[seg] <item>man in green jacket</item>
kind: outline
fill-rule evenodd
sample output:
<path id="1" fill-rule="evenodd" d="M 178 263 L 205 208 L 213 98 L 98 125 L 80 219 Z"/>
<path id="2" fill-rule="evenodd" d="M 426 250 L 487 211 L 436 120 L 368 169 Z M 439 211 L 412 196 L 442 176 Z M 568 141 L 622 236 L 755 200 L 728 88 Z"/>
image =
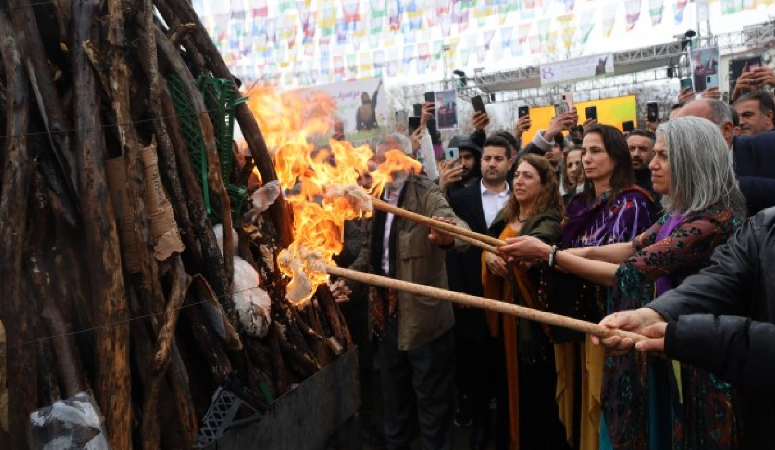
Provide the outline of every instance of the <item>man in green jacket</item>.
<path id="1" fill-rule="evenodd" d="M 381 371 L 381 382 L 385 407 L 385 434 L 388 450 L 409 449 L 412 436 L 413 408 L 417 411 L 423 447 L 441 450 L 451 448 L 454 407 L 454 339 L 452 331 L 454 320 L 451 302 L 383 289 L 374 289 L 374 330 L 379 342 L 378 354 Z M 434 287 L 447 289 L 446 249 L 453 247 L 464 250 L 468 245 L 447 234 L 434 231 L 424 225 L 377 211 L 371 223 L 371 236 L 350 268 Z M 424 216 L 439 218 L 469 230 L 469 226 L 455 215 L 441 189 L 422 175 L 411 173 L 395 173 L 395 180 L 386 187 L 383 197 L 385 201 Z M 401 135 L 384 135 L 376 141 L 377 163 L 387 150 L 399 148 L 410 154 L 412 145 Z"/>

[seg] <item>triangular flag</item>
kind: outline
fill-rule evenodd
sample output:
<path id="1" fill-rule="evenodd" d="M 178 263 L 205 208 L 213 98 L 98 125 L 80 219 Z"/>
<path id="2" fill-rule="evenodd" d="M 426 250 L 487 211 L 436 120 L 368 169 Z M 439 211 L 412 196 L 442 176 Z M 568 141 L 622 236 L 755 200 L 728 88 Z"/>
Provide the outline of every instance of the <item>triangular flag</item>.
<path id="1" fill-rule="evenodd" d="M 625 0 L 625 7 L 626 29 L 627 33 L 632 30 L 635 26 L 640 17 L 642 2 L 642 0 Z"/>
<path id="2" fill-rule="evenodd" d="M 649 13 L 651 20 L 652 27 L 659 25 L 662 21 L 664 6 L 664 0 L 649 0 Z"/>

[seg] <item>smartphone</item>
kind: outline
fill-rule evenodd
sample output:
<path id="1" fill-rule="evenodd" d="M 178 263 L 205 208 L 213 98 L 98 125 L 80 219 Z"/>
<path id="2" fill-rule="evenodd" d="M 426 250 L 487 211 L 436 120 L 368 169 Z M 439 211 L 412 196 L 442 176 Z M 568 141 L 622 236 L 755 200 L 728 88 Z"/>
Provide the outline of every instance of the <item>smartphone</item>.
<path id="1" fill-rule="evenodd" d="M 434 142 L 432 143 L 438 143 L 436 142 L 435 142 L 437 129 L 436 128 L 436 121 L 433 117 L 427 121 L 426 127 L 431 137 Z"/>
<path id="2" fill-rule="evenodd" d="M 417 117 L 421 117 L 422 115 L 422 104 L 413 104 L 413 116 Z"/>
<path id="3" fill-rule="evenodd" d="M 520 106 L 518 109 L 518 118 L 520 118 L 520 119 L 524 117 L 529 116 L 529 107 L 527 106 Z"/>
<path id="4" fill-rule="evenodd" d="M 682 78 L 680 81 L 680 90 L 682 91 L 688 87 L 690 92 L 694 91 L 693 90 L 693 86 L 692 79 L 690 78 Z"/>
<path id="5" fill-rule="evenodd" d="M 421 118 L 419 117 L 409 117 L 408 120 L 408 129 L 410 137 L 420 126 L 421 124 Z"/>
<path id="6" fill-rule="evenodd" d="M 459 164 L 459 148 L 455 147 L 447 147 L 444 152 L 445 158 L 447 162 L 454 160 L 456 160 L 456 161 L 455 165 Z"/>
<path id="7" fill-rule="evenodd" d="M 425 102 L 435 102 L 435 92 L 425 92 L 424 97 Z"/>
<path id="8" fill-rule="evenodd" d="M 624 132 L 630 132 L 634 130 L 634 121 L 630 120 L 628 121 L 626 121 L 622 122 L 622 128 Z"/>
<path id="9" fill-rule="evenodd" d="M 566 104 L 568 108 L 568 112 L 573 110 L 573 102 L 572 93 L 570 92 L 566 92 L 562 94 L 562 102 Z"/>
<path id="10" fill-rule="evenodd" d="M 762 63 L 762 59 L 761 56 L 757 56 L 749 59 L 747 61 L 748 72 L 752 72 L 755 68 L 761 67 Z"/>
<path id="11" fill-rule="evenodd" d="M 719 84 L 718 75 L 714 74 L 715 75 L 710 75 L 706 76 L 706 89 L 709 89 L 715 87 L 719 87 Z"/>
<path id="12" fill-rule="evenodd" d="M 658 122 L 659 112 L 659 106 L 657 102 L 651 102 L 647 103 L 647 120 L 650 122 Z"/>
<path id="13" fill-rule="evenodd" d="M 485 105 L 481 95 L 477 95 L 471 98 L 471 100 L 473 108 L 475 112 L 486 112 Z"/>
<path id="14" fill-rule="evenodd" d="M 567 104 L 565 103 L 561 103 L 559 104 L 555 104 L 555 116 L 559 116 L 565 113 L 570 111 Z"/>
<path id="15" fill-rule="evenodd" d="M 597 120 L 597 111 L 596 106 L 590 106 L 585 108 L 585 115 L 587 120 L 592 119 Z"/>

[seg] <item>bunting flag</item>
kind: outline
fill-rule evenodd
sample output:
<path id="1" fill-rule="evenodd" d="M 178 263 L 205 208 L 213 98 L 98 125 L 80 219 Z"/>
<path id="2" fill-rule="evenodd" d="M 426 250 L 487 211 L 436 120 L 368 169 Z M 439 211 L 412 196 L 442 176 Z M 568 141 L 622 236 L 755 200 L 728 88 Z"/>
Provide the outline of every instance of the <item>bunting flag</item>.
<path id="1" fill-rule="evenodd" d="M 498 5 L 498 19 L 501 26 L 505 25 L 510 14 L 519 11 L 521 6 L 521 2 L 515 1 L 509 1 L 504 4 Z"/>
<path id="2" fill-rule="evenodd" d="M 349 34 L 348 30 L 348 26 L 343 18 L 337 18 L 336 34 L 336 38 L 337 45 L 344 45 L 348 43 Z"/>
<path id="3" fill-rule="evenodd" d="M 445 69 L 448 71 L 453 69 L 455 66 L 455 55 L 457 55 L 460 38 L 458 37 L 454 37 L 449 40 L 448 44 L 449 48 L 446 52 L 446 56 L 445 59 L 446 65 Z"/>
<path id="4" fill-rule="evenodd" d="M 625 8 L 626 30 L 628 32 L 632 30 L 635 26 L 640 17 L 642 1 L 640 0 L 625 0 Z"/>
<path id="5" fill-rule="evenodd" d="M 390 0 L 388 8 L 388 22 L 390 31 L 396 32 L 400 30 L 401 26 L 401 20 L 403 13 L 403 9 L 402 0 Z"/>
<path id="6" fill-rule="evenodd" d="M 528 43 L 532 54 L 541 53 L 542 47 L 540 38 L 536 35 L 532 35 L 528 37 Z"/>
<path id="7" fill-rule="evenodd" d="M 477 26 L 480 28 L 484 26 L 486 18 L 494 14 L 494 10 L 493 6 L 488 5 L 488 0 L 480 1 L 474 6 L 473 13 L 474 17 L 477 21 Z"/>
<path id="8" fill-rule="evenodd" d="M 516 57 L 523 56 L 524 52 L 524 42 L 521 43 L 518 38 L 513 38 L 509 46 L 511 51 L 511 55 L 512 57 Z"/>
<path id="9" fill-rule="evenodd" d="M 368 77 L 372 76 L 373 68 L 374 68 L 373 63 L 373 57 L 372 52 L 368 51 L 360 52 L 360 77 Z"/>
<path id="10" fill-rule="evenodd" d="M 312 58 L 314 55 L 314 48 L 315 50 L 314 43 L 311 41 L 302 44 L 303 52 L 304 57 L 308 58 Z"/>
<path id="11" fill-rule="evenodd" d="M 354 31 L 355 23 L 360 22 L 361 19 L 360 14 L 360 2 L 357 0 L 344 0 L 342 7 L 343 16 L 344 20 L 347 25 L 349 31 Z"/>
<path id="12" fill-rule="evenodd" d="M 460 20 L 458 24 L 458 32 L 462 34 L 463 33 L 468 29 L 469 25 L 469 15 L 470 9 L 464 9 L 466 10 L 462 10 L 460 16 Z"/>
<path id="13" fill-rule="evenodd" d="M 547 41 L 549 32 L 551 27 L 552 19 L 550 18 L 546 18 L 538 21 L 537 26 L 538 36 L 542 45 Z"/>
<path id="14" fill-rule="evenodd" d="M 468 66 L 470 56 L 472 51 L 469 45 L 465 47 L 460 49 L 460 52 L 461 66 L 465 67 Z"/>
<path id="15" fill-rule="evenodd" d="M 372 16 L 370 20 L 369 31 L 370 36 L 377 36 L 383 32 L 384 21 L 384 17 L 378 17 Z"/>
<path id="16" fill-rule="evenodd" d="M 296 11 L 287 11 L 283 18 L 283 22 L 281 34 L 281 40 L 287 43 L 289 48 L 293 48 L 295 46 L 298 27 L 298 17 Z"/>
<path id="17" fill-rule="evenodd" d="M 301 11 L 301 20 L 303 36 L 302 40 L 302 44 L 305 45 L 312 42 L 314 39 L 316 31 L 317 11 L 311 11 L 307 10 Z"/>
<path id="18" fill-rule="evenodd" d="M 612 31 L 616 21 L 617 15 L 617 9 L 618 3 L 614 3 L 609 7 L 601 8 L 601 16 L 602 14 L 601 27 L 603 36 L 610 37 Z"/>
<path id="19" fill-rule="evenodd" d="M 579 25 L 581 33 L 581 41 L 582 45 L 585 45 L 591 36 L 596 24 L 597 9 L 592 9 L 585 12 L 579 14 Z"/>
<path id="20" fill-rule="evenodd" d="M 475 4 L 476 0 L 461 0 L 461 8 L 464 9 L 473 9 Z"/>
<path id="21" fill-rule="evenodd" d="M 524 45 L 526 43 L 527 39 L 532 27 L 532 24 L 533 23 L 530 22 L 526 23 L 520 24 L 519 29 L 519 43 L 520 45 Z"/>
<path id="22" fill-rule="evenodd" d="M 255 0 L 255 8 L 251 11 L 253 11 L 254 17 L 268 17 L 268 9 L 267 0 Z"/>
<path id="23" fill-rule="evenodd" d="M 536 0 L 523 0 L 523 5 L 521 18 L 524 20 L 532 20 L 535 16 L 535 12 Z"/>
<path id="24" fill-rule="evenodd" d="M 326 37 L 331 36 L 335 33 L 336 23 L 336 10 L 332 0 L 320 0 L 319 6 L 320 22 L 320 27 L 322 32 L 322 36 Z"/>
<path id="25" fill-rule="evenodd" d="M 394 47 L 389 49 L 388 48 L 387 68 L 387 72 L 389 77 L 394 77 L 398 74 L 399 56 L 399 51 L 400 51 L 398 47 Z"/>
<path id="26" fill-rule="evenodd" d="M 548 33 L 547 39 L 543 46 L 543 51 L 547 53 L 554 54 L 557 50 L 557 41 L 559 33 L 555 30 Z"/>
<path id="27" fill-rule="evenodd" d="M 402 60 L 403 66 L 409 66 L 414 59 L 414 55 L 415 47 L 414 45 L 405 45 L 403 49 L 403 58 Z"/>
<path id="28" fill-rule="evenodd" d="M 373 61 L 374 77 L 383 77 L 383 70 L 385 66 L 385 54 L 384 50 L 376 50 L 373 54 Z"/>
<path id="29" fill-rule="evenodd" d="M 349 53 L 346 55 L 347 63 L 347 79 L 357 79 L 359 75 L 358 76 L 358 71 L 359 67 L 358 66 L 357 55 L 354 53 Z"/>
<path id="30" fill-rule="evenodd" d="M 354 31 L 351 36 L 351 42 L 355 50 L 358 51 L 362 42 L 366 39 L 367 32 L 366 28 L 362 22 L 356 22 Z"/>
<path id="31" fill-rule="evenodd" d="M 745 10 L 749 10 L 756 9 L 757 7 L 757 0 L 744 0 L 744 8 Z"/>
<path id="32" fill-rule="evenodd" d="M 501 28 L 500 29 L 500 39 L 503 49 L 509 49 L 511 45 L 511 41 L 514 27 L 512 26 L 506 26 Z"/>
<path id="33" fill-rule="evenodd" d="M 721 0 L 720 3 L 721 11 L 722 15 L 736 14 L 742 11 L 744 7 L 743 0 Z"/>
<path id="34" fill-rule="evenodd" d="M 560 35 L 562 42 L 563 48 L 568 51 L 572 46 L 577 27 L 573 25 L 575 17 L 574 13 L 568 13 L 557 17 L 556 19 L 560 27 Z"/>
<path id="35" fill-rule="evenodd" d="M 495 35 L 495 30 L 491 29 L 484 31 L 483 37 L 484 45 L 487 50 L 489 50 L 493 39 Z"/>
<path id="36" fill-rule="evenodd" d="M 295 8 L 295 2 L 292 0 L 280 0 L 278 4 L 278 8 L 281 14 L 287 11 Z"/>
<path id="37" fill-rule="evenodd" d="M 386 0 L 369 0 L 370 10 L 370 16 L 373 20 L 373 18 L 383 18 L 387 16 L 387 9 Z"/>
<path id="38" fill-rule="evenodd" d="M 443 48 L 444 42 L 441 40 L 435 40 L 433 44 L 433 49 L 432 56 L 433 54 L 433 59 L 437 61 L 441 59 L 443 55 Z"/>
<path id="39" fill-rule="evenodd" d="M 449 14 L 441 15 L 439 20 L 443 38 L 447 38 L 450 36 L 451 26 L 452 20 L 451 22 L 451 17 Z"/>
<path id="40" fill-rule="evenodd" d="M 274 46 L 277 42 L 277 25 L 278 19 L 275 17 L 270 17 L 266 19 L 266 31 L 267 41 L 269 46 Z"/>
<path id="41" fill-rule="evenodd" d="M 494 60 L 497 61 L 503 60 L 502 59 L 504 55 L 504 51 L 503 47 L 500 42 L 494 42 L 491 47 Z"/>
<path id="42" fill-rule="evenodd" d="M 664 0 L 649 0 L 649 14 L 651 19 L 651 23 L 652 27 L 654 27 L 661 24 L 663 15 L 664 5 Z"/>
<path id="43" fill-rule="evenodd" d="M 559 3 L 563 4 L 565 13 L 568 13 L 574 10 L 575 2 L 575 0 L 558 0 L 558 4 Z"/>
<path id="44" fill-rule="evenodd" d="M 407 26 L 409 31 L 416 30 L 421 30 L 422 26 L 423 10 L 417 6 L 417 0 L 408 0 L 408 2 L 406 5 L 406 12 Z"/>
<path id="45" fill-rule="evenodd" d="M 673 0 L 674 20 L 675 25 L 679 25 L 683 23 L 684 11 L 689 0 Z"/>

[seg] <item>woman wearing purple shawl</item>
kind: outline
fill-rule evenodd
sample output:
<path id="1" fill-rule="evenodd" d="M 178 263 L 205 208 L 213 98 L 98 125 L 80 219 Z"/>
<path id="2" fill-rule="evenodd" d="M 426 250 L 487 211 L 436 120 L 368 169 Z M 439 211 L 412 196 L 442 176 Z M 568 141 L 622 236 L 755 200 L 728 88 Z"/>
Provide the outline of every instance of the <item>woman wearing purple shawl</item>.
<path id="1" fill-rule="evenodd" d="M 729 162 L 728 149 L 718 127 L 705 119 L 689 117 L 672 120 L 658 127 L 654 158 L 649 166 L 655 191 L 663 195 L 664 216 L 632 242 L 564 251 L 558 251 L 519 237 L 502 250 L 519 259 L 539 257 L 549 259 L 563 270 L 591 281 L 613 287 L 609 312 L 639 308 L 701 269 L 707 263 L 714 248 L 724 243 L 745 216 L 743 195 L 738 188 Z M 691 450 L 710 449 L 734 449 L 739 447 L 741 428 L 735 406 L 735 395 L 732 388 L 709 373 L 689 366 L 630 351 L 623 354 L 607 357 L 603 379 L 600 449 L 652 450 L 659 449 Z"/>
<path id="2" fill-rule="evenodd" d="M 656 206 L 646 192 L 636 186 L 629 150 L 625 138 L 618 129 L 606 125 L 594 125 L 585 132 L 582 148 L 582 161 L 585 177 L 584 191 L 576 195 L 568 204 L 559 248 L 593 247 L 631 241 L 656 221 Z M 555 348 L 555 360 L 557 368 L 557 388 L 556 393 L 561 419 L 566 429 L 566 436 L 573 448 L 585 450 L 598 450 L 600 422 L 600 396 L 605 352 L 594 345 L 582 334 L 559 328 L 552 328 L 551 333 Z M 576 276 L 557 272 L 550 272 L 544 290 L 550 311 L 596 323 L 606 314 L 609 288 L 594 283 L 590 283 Z"/>

